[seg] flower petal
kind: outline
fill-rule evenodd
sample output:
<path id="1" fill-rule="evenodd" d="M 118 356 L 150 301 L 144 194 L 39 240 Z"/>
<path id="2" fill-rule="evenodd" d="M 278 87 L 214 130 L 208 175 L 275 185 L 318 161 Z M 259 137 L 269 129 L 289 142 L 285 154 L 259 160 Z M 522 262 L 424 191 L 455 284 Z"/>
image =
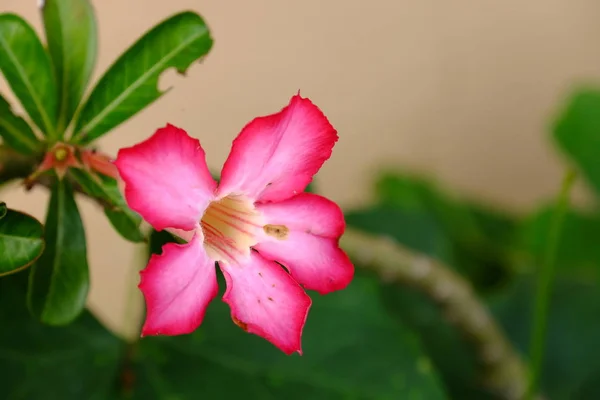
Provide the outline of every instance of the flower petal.
<path id="1" fill-rule="evenodd" d="M 220 196 L 232 193 L 244 194 L 250 198 L 264 202 L 284 200 L 304 190 L 325 161 L 331 156 L 333 147 L 338 138 L 336 131 L 323 114 L 310 100 L 297 95 L 291 98 L 290 104 L 278 113 L 262 117 L 258 117 L 245 126 L 234 142 L 229 156 L 224 165 L 221 176 L 221 181 L 218 191 Z"/>
<path id="2" fill-rule="evenodd" d="M 248 332 L 263 337 L 272 343 L 288 355 L 297 352 L 301 354 L 301 334 L 311 303 L 311 299 L 283 268 L 273 262 L 265 260 L 253 251 L 245 264 L 241 265 L 219 262 L 227 283 L 227 289 L 223 299 L 231 308 L 231 313 L 233 321 Z"/>
<path id="3" fill-rule="evenodd" d="M 214 262 L 206 255 L 200 238 L 196 236 L 191 242 L 183 245 L 172 243 L 165 244 L 162 255 L 153 255 L 145 269 L 140 272 L 141 280 L 139 286 L 145 298 L 147 311 L 145 322 L 142 329 L 142 336 L 149 335 L 175 335 L 192 333 L 201 323 L 208 303 L 218 294 L 218 289 Z"/>
<path id="4" fill-rule="evenodd" d="M 264 258 L 282 263 L 290 272 L 293 278 L 306 288 L 324 294 L 345 288 L 352 280 L 354 273 L 354 268 L 349 258 L 339 246 L 338 241 L 345 228 L 345 224 L 342 211 L 335 203 L 323 197 L 308 193 L 302 193 L 288 200 L 277 203 L 260 204 L 256 207 L 262 214 L 266 225 L 264 238 L 254 247 Z"/>
<path id="5" fill-rule="evenodd" d="M 160 230 L 171 227 L 179 229 L 190 230 L 195 228 L 209 202 L 213 199 L 216 183 L 211 176 L 205 161 L 205 154 L 198 140 L 190 137 L 185 131 L 169 124 L 164 128 L 157 130 L 155 134 L 145 141 L 131 147 L 120 150 L 115 164 L 125 184 L 125 197 L 130 207 L 137 212 L 156 229 Z"/>

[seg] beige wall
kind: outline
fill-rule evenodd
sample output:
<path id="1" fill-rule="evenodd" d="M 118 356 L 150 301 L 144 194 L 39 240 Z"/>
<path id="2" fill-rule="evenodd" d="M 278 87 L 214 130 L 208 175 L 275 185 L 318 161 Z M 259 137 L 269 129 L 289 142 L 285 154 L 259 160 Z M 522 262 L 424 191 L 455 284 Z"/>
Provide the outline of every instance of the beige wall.
<path id="1" fill-rule="evenodd" d="M 216 45 L 203 64 L 194 66 L 185 79 L 168 72 L 161 82 L 161 87 L 175 86 L 171 93 L 100 141 L 104 150 L 114 154 L 118 148 L 140 141 L 167 122 L 181 126 L 200 139 L 208 153 L 209 165 L 218 169 L 227 154 L 230 143 L 241 127 L 254 116 L 278 111 L 298 89 L 319 104 L 339 131 L 341 138 L 332 158 L 318 176 L 319 187 L 325 194 L 347 206 L 369 199 L 367 190 L 377 168 L 388 165 L 428 172 L 461 192 L 521 210 L 552 194 L 560 176 L 560 163 L 547 138 L 546 128 L 554 111 L 571 84 L 600 78 L 600 51 L 598 47 L 600 2 L 589 0 L 471 1 L 463 0 L 262 0 L 246 1 L 200 0 L 95 0 L 100 26 L 100 58 L 96 78 L 140 33 L 174 12 L 191 8 L 203 14 L 212 29 Z M 88 235 L 93 284 L 90 302 L 113 327 L 121 327 L 125 319 L 126 287 L 138 299 L 133 261 L 141 250 L 121 240 L 93 205 L 81 202 Z M 2 196 L 16 206 L 43 218 L 45 193 L 23 195 L 19 189 Z M 0 10 L 21 13 L 39 30 L 40 24 L 34 0 L 0 0 Z M 6 85 L 0 80 L 0 90 L 6 94 Z"/>

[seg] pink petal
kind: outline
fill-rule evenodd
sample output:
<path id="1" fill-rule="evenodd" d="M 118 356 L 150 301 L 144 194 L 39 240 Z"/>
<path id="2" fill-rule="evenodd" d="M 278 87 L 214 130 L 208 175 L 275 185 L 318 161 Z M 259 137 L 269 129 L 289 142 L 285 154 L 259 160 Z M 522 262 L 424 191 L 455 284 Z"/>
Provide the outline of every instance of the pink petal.
<path id="1" fill-rule="evenodd" d="M 352 280 L 354 273 L 354 268 L 349 258 L 339 246 L 338 241 L 345 228 L 345 224 L 342 211 L 335 203 L 323 197 L 308 193 L 304 193 L 282 202 L 256 205 L 265 220 L 265 233 L 277 228 L 277 234 L 266 235 L 255 247 L 264 258 L 282 263 L 290 272 L 293 278 L 306 288 L 324 294 L 345 288 Z"/>
<path id="2" fill-rule="evenodd" d="M 142 336 L 149 335 L 175 335 L 191 333 L 201 324 L 208 304 L 217 295 L 218 291 L 214 261 L 210 260 L 205 252 L 200 237 L 195 237 L 191 242 L 184 245 L 169 243 L 164 246 L 162 254 L 152 256 L 146 268 L 140 272 L 141 280 L 139 286 L 145 298 L 147 311 L 146 318 L 142 331 Z"/>
<path id="3" fill-rule="evenodd" d="M 291 98 L 290 104 L 278 113 L 262 117 L 258 117 L 245 126 L 234 142 L 229 156 L 223 167 L 219 189 L 219 196 L 234 193 L 244 194 L 252 199 L 265 202 L 283 200 L 303 191 L 323 164 L 331 155 L 333 147 L 338 138 L 336 131 L 323 114 L 310 100 L 297 95 Z"/>
<path id="4" fill-rule="evenodd" d="M 288 355 L 297 352 L 301 354 L 301 334 L 311 303 L 311 299 L 297 283 L 277 264 L 264 259 L 253 251 L 244 265 L 235 265 L 224 263 L 219 263 L 227 283 L 227 289 L 223 299 L 231 308 L 231 313 L 233 321 L 248 332 L 261 336 L 272 343 Z"/>
<path id="5" fill-rule="evenodd" d="M 157 130 L 155 134 L 148 139 L 132 147 L 120 150 L 115 164 L 125 184 L 125 197 L 130 207 L 140 215 L 158 231 L 170 227 L 179 229 L 190 230 L 195 228 L 209 202 L 213 199 L 216 183 L 211 176 L 205 161 L 205 154 L 198 140 L 189 136 L 185 131 L 169 124 L 164 128 Z"/>

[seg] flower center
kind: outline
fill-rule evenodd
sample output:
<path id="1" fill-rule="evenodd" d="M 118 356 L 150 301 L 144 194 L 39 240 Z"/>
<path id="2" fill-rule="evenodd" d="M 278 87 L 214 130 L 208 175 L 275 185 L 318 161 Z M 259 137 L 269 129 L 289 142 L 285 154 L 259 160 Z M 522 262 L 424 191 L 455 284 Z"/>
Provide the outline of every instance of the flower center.
<path id="1" fill-rule="evenodd" d="M 200 222 L 204 238 L 204 244 L 207 254 L 215 261 L 235 262 L 241 258 L 247 257 L 250 253 L 250 247 L 257 243 L 258 234 L 262 229 L 262 218 L 260 214 L 255 208 L 252 202 L 242 196 L 230 195 L 222 199 L 209 204 Z"/>

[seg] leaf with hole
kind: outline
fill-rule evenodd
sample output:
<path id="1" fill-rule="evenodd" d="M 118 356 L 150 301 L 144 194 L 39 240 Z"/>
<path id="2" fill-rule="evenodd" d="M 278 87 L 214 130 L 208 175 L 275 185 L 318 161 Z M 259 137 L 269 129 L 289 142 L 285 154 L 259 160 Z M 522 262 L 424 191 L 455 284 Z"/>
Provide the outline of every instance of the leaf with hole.
<path id="1" fill-rule="evenodd" d="M 159 78 L 162 72 L 173 67 L 180 73 L 184 73 L 193 62 L 198 60 L 209 52 L 213 43 L 207 26 L 201 17 L 191 12 L 184 12 L 167 19 L 149 31 L 125 52 L 108 70 L 98 82 L 81 110 L 75 127 L 74 140 L 81 144 L 86 144 L 91 142 L 126 120 L 159 98 L 162 94 L 157 87 Z"/>

